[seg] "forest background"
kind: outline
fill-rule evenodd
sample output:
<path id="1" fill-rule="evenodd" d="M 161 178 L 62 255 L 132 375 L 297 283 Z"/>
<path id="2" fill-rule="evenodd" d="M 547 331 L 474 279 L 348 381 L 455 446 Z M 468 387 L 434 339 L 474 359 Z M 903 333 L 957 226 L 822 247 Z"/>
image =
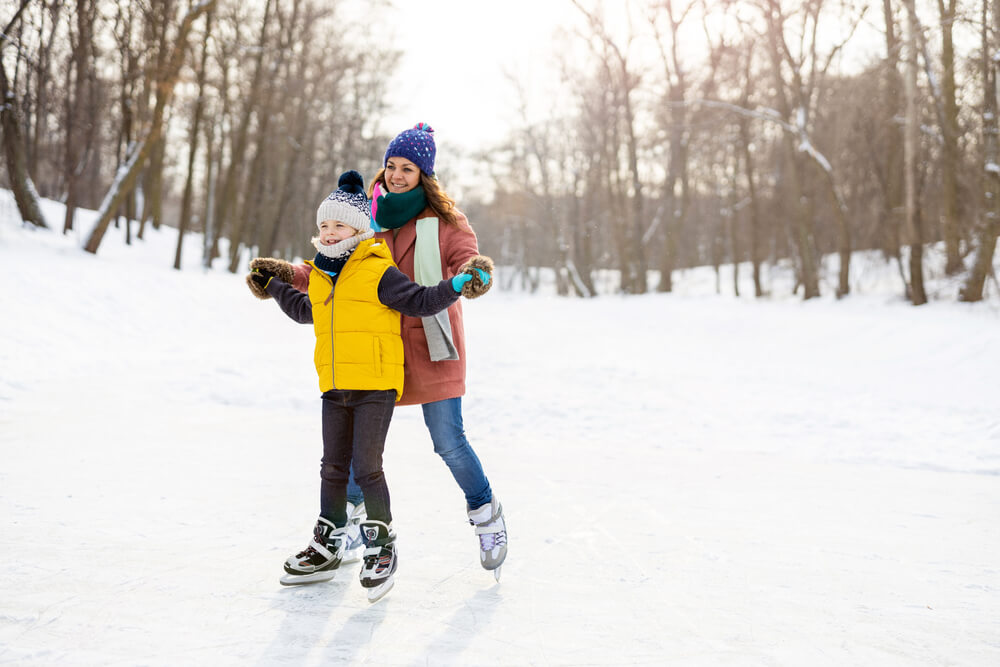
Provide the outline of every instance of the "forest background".
<path id="1" fill-rule="evenodd" d="M 530 291 L 551 274 L 561 295 L 670 292 L 678 270 L 705 265 L 733 264 L 731 290 L 740 291 L 740 271 L 750 272 L 755 296 L 768 296 L 767 267 L 795 271 L 794 291 L 807 300 L 828 292 L 844 298 L 852 292 L 851 253 L 871 249 L 899 270 L 901 296 L 918 305 L 928 301 L 927 279 L 939 271 L 955 289 L 944 297 L 974 302 L 999 294 L 995 270 L 1000 182 L 996 78 L 1000 64 L 1000 0 L 745 0 L 626 1 L 558 0 L 542 3 L 532 35 L 549 34 L 543 56 L 528 33 L 504 36 L 509 49 L 490 48 L 484 36 L 501 25 L 497 11 L 469 3 L 428 3 L 423 45 L 447 41 L 459 31 L 484 37 L 484 49 L 455 49 L 452 59 L 506 74 L 493 97 L 477 94 L 475 83 L 441 75 L 448 67 L 408 41 L 402 3 L 304 0 L 74 0 L 17 0 L 0 11 L 2 153 L 0 187 L 11 188 L 25 224 L 74 232 L 77 208 L 98 210 L 98 222 L 80 244 L 94 254 L 111 228 L 131 242 L 161 224 L 180 229 L 173 265 L 180 270 L 186 232 L 203 232 L 202 266 L 217 262 L 241 273 L 249 256 L 308 257 L 315 207 L 347 166 L 373 176 L 390 137 L 418 120 L 423 107 L 399 92 L 421 88 L 484 128 L 477 141 L 447 123 L 438 127 L 438 176 L 476 226 L 482 251 L 512 270 L 505 274 Z M 40 197 L 66 203 L 64 219 L 45 219 Z"/>

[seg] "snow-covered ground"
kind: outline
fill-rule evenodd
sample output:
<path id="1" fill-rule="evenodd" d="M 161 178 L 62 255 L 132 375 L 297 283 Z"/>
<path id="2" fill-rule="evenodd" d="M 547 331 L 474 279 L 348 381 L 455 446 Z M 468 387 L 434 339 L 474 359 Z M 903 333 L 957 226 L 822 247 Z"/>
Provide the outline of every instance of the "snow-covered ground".
<path id="1" fill-rule="evenodd" d="M 112 228 L 96 257 L 79 250 L 81 236 L 21 229 L 8 192 L 0 196 L 0 570 L 0 664 L 23 665 L 662 665 L 1000 665 L 1000 304 L 964 305 L 942 300 L 914 309 L 874 279 L 846 301 L 779 296 L 764 301 L 713 295 L 714 277 L 702 269 L 679 276 L 677 294 L 578 300 L 495 291 L 466 305 L 471 387 L 465 401 L 467 431 L 507 512 L 511 542 L 501 584 L 479 567 L 460 492 L 433 451 L 418 408 L 399 408 L 390 431 L 385 460 L 401 554 L 396 587 L 385 600 L 369 606 L 351 565 L 330 583 L 290 589 L 278 585 L 283 559 L 305 545 L 318 508 L 319 402 L 312 362 L 312 332 L 250 296 L 241 276 L 198 269 L 198 241 L 189 240 L 184 272 L 171 270 L 176 231 L 164 229 L 127 248 Z M 45 202 L 51 220 L 60 221 L 58 204 Z"/>

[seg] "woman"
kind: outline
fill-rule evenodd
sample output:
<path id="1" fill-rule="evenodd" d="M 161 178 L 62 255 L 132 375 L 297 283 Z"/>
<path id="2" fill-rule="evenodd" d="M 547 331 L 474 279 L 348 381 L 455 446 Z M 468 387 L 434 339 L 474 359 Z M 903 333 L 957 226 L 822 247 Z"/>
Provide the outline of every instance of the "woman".
<path id="1" fill-rule="evenodd" d="M 485 280 L 476 277 L 466 287 L 465 296 L 477 296 L 488 289 L 493 268 L 491 260 L 478 254 L 477 238 L 466 218 L 440 186 L 433 174 L 436 151 L 432 128 L 420 122 L 414 128 L 403 131 L 388 144 L 381 169 L 371 183 L 372 215 L 376 237 L 385 240 L 399 269 L 412 280 L 423 285 L 437 284 L 440 280 L 464 273 L 471 267 L 487 271 Z M 465 392 L 465 339 L 461 302 L 457 302 L 436 317 L 417 318 L 402 315 L 402 335 L 404 347 L 404 390 L 398 405 L 420 405 L 437 454 L 442 458 L 465 495 L 468 516 L 480 541 L 480 562 L 485 569 L 493 571 L 497 580 L 507 552 L 507 537 L 502 507 L 491 488 L 480 461 L 464 434 L 461 399 Z M 305 264 L 292 267 L 294 274 L 291 284 L 301 291 L 306 291 L 311 268 Z M 256 259 L 250 265 L 271 261 Z"/>

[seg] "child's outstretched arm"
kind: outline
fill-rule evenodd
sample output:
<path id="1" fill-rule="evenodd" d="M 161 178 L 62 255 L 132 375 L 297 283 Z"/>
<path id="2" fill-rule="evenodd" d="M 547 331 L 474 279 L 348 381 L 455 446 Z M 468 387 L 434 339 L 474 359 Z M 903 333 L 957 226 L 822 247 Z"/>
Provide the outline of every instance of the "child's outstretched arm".
<path id="1" fill-rule="evenodd" d="M 378 288 L 378 299 L 386 306 L 412 317 L 427 317 L 446 309 L 460 298 L 463 283 L 472 278 L 467 274 L 444 279 L 434 286 L 422 286 L 412 281 L 396 267 L 389 267 L 382 276 Z"/>
<path id="2" fill-rule="evenodd" d="M 257 270 L 250 276 L 264 291 L 275 299 L 284 313 L 298 323 L 309 324 L 313 322 L 311 303 L 307 294 L 297 290 L 277 277 L 264 270 Z"/>

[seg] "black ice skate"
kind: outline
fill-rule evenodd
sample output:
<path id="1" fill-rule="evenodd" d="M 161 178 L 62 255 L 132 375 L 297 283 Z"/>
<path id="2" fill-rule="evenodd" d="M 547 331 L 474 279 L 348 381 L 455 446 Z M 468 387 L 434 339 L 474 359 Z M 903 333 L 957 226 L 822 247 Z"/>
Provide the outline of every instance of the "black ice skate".
<path id="1" fill-rule="evenodd" d="M 369 602 L 376 602 L 389 592 L 394 584 L 394 573 L 397 567 L 396 537 L 391 526 L 379 521 L 366 519 L 359 524 L 366 547 L 363 556 L 363 564 L 359 577 L 361 584 L 366 590 Z"/>
<path id="2" fill-rule="evenodd" d="M 327 581 L 333 578 L 342 561 L 345 548 L 346 528 L 338 528 L 331 522 L 320 516 L 314 528 L 314 535 L 306 549 L 287 559 L 284 565 L 285 573 L 279 581 L 284 585 L 295 585 Z"/>

